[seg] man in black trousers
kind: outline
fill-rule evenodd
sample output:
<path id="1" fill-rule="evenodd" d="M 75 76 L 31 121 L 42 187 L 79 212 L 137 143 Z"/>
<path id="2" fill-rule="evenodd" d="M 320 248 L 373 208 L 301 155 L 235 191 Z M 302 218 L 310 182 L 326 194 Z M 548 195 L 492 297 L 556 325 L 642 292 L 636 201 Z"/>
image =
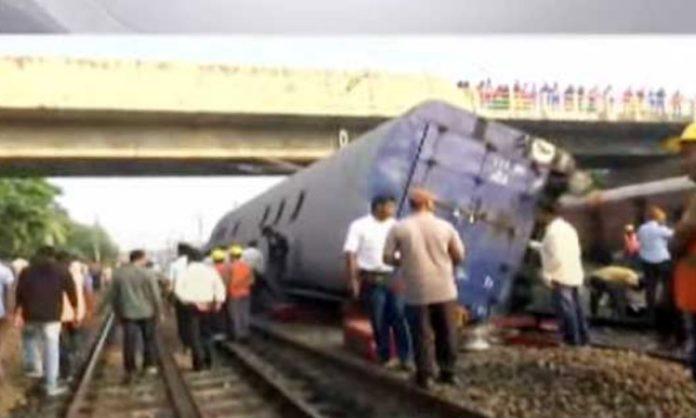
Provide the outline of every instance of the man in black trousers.
<path id="1" fill-rule="evenodd" d="M 136 368 L 136 351 L 138 334 L 142 335 L 143 361 L 143 370 L 148 374 L 155 374 L 157 370 L 155 363 L 156 348 L 155 343 L 155 331 L 157 322 L 162 314 L 162 305 L 159 286 L 156 277 L 150 270 L 146 269 L 147 259 L 144 250 L 135 250 L 130 253 L 130 263 L 119 268 L 114 272 L 112 284 L 104 300 L 104 306 L 111 305 L 117 318 L 123 327 L 123 352 L 125 373 L 124 384 L 128 384 L 132 381 Z"/>

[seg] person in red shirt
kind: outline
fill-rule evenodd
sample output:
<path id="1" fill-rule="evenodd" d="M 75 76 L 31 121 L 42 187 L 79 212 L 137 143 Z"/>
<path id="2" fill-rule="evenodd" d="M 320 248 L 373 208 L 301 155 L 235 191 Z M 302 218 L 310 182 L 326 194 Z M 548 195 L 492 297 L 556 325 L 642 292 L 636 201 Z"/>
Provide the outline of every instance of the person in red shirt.
<path id="1" fill-rule="evenodd" d="M 227 287 L 227 302 L 229 331 L 231 339 L 245 343 L 249 336 L 251 288 L 254 282 L 254 276 L 253 271 L 250 265 L 242 259 L 243 250 L 241 246 L 235 245 L 230 248 L 231 262 L 229 266 L 229 271 Z"/>
<path id="2" fill-rule="evenodd" d="M 631 263 L 637 260 L 639 254 L 640 248 L 640 243 L 636 234 L 634 226 L 631 224 L 627 224 L 624 229 L 624 256 L 627 261 Z"/>

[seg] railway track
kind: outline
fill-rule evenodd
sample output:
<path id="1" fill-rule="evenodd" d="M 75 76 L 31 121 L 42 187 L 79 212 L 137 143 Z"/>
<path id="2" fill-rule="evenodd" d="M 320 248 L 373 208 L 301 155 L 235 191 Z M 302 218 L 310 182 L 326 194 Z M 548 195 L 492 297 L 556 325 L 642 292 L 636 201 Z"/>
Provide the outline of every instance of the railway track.
<path id="1" fill-rule="evenodd" d="M 157 335 L 159 373 L 150 375 L 142 375 L 129 385 L 121 384 L 122 373 L 119 347 L 109 347 L 107 341 L 114 325 L 113 317 L 109 316 L 96 337 L 79 379 L 69 395 L 46 400 L 31 411 L 17 411 L 12 417 L 43 418 L 146 418 L 206 418 L 229 417 L 249 418 L 300 417 L 312 418 L 373 417 L 483 417 L 478 414 L 418 389 L 406 381 L 355 359 L 345 358 L 302 343 L 259 323 L 255 325 L 253 339 L 247 344 L 221 343 L 216 346 L 213 369 L 194 373 L 176 360 L 167 347 L 163 333 Z"/>

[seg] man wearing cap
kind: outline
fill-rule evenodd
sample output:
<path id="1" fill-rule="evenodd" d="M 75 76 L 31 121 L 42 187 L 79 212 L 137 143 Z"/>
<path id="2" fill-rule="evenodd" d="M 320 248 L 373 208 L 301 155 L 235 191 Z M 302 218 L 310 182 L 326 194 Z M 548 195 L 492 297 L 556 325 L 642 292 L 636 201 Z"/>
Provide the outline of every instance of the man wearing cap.
<path id="1" fill-rule="evenodd" d="M 682 310 L 688 313 L 692 317 L 691 336 L 696 341 L 696 194 L 692 193 L 688 204 L 680 221 L 676 226 L 671 248 L 672 254 L 676 263 L 674 276 L 676 305 Z M 685 130 L 680 140 L 680 151 L 682 158 L 682 168 L 692 181 L 696 181 L 696 123 L 692 123 Z M 696 379 L 696 344 L 692 344 L 691 363 L 694 379 Z"/>
<path id="2" fill-rule="evenodd" d="M 229 280 L 227 286 L 227 302 L 229 331 L 231 339 L 243 342 L 247 341 L 249 336 L 250 314 L 250 302 L 251 288 L 254 282 L 254 276 L 253 271 L 250 265 L 242 259 L 243 251 L 242 247 L 238 245 L 233 245 L 230 249 L 231 262 L 229 268 Z"/>
<path id="3" fill-rule="evenodd" d="M 406 305 L 406 315 L 409 323 L 413 341 L 416 366 L 416 385 L 426 389 L 431 386 L 434 366 L 433 357 L 436 357 L 439 368 L 439 381 L 447 384 L 458 385 L 458 381 L 455 375 L 458 338 L 457 334 L 458 298 L 457 288 L 454 279 L 454 266 L 464 260 L 464 246 L 455 228 L 449 223 L 435 216 L 435 196 L 423 189 L 413 189 L 410 194 L 409 199 L 412 213 L 393 227 L 388 234 L 383 253 L 384 262 L 394 266 L 400 266 L 404 281 Z M 434 334 L 434 347 L 432 339 Z"/>
<path id="4" fill-rule="evenodd" d="M 384 263 L 383 258 L 384 245 L 389 232 L 395 223 L 395 200 L 392 196 L 380 195 L 373 198 L 371 204 L 371 213 L 352 222 L 349 228 L 344 247 L 348 280 L 354 296 L 361 296 L 366 310 L 369 315 L 380 363 L 387 367 L 398 366 L 403 369 L 409 369 L 410 345 L 410 337 L 404 313 L 403 297 L 394 290 L 396 284 L 393 278 L 393 267 Z M 393 329 L 399 360 L 398 364 L 391 360 L 391 333 Z"/>

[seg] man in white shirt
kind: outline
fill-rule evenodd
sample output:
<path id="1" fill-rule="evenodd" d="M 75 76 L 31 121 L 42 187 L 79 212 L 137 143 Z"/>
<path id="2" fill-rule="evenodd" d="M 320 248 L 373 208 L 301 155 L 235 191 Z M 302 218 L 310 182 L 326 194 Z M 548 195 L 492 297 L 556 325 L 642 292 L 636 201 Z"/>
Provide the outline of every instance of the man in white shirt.
<path id="1" fill-rule="evenodd" d="M 225 301 L 226 296 L 225 287 L 221 278 L 215 268 L 204 263 L 204 256 L 200 251 L 193 249 L 188 254 L 189 263 L 186 269 L 174 283 L 174 294 L 182 305 L 187 317 L 188 334 L 192 354 L 193 368 L 197 371 L 212 368 L 212 354 L 214 314 L 219 311 Z"/>
<path id="2" fill-rule="evenodd" d="M 664 225 L 666 218 L 665 213 L 659 208 L 654 206 L 649 209 L 649 220 L 639 227 L 637 234 L 640 245 L 639 254 L 644 273 L 644 277 L 647 309 L 651 320 L 655 320 L 656 297 L 656 291 L 659 284 L 665 287 L 669 279 L 671 258 L 668 247 L 669 241 L 674 234 L 673 230 Z"/>
<path id="3" fill-rule="evenodd" d="M 411 353 L 411 341 L 404 313 L 404 301 L 402 295 L 396 291 L 397 284 L 393 278 L 393 267 L 384 263 L 383 254 L 386 238 L 395 222 L 395 200 L 393 196 L 381 195 L 371 199 L 371 213 L 352 222 L 349 228 L 344 246 L 344 250 L 349 283 L 354 297 L 360 296 L 369 315 L 377 348 L 377 354 L 380 362 L 386 366 L 392 366 L 390 345 L 392 328 L 394 333 L 399 360 L 399 366 L 409 370 L 409 360 Z"/>
<path id="4" fill-rule="evenodd" d="M 179 243 L 177 246 L 177 258 L 170 264 L 169 269 L 168 277 L 170 281 L 169 290 L 173 293 L 175 283 L 187 268 L 188 262 L 188 254 L 193 250 L 187 243 Z M 179 339 L 184 350 L 190 348 L 190 339 L 187 332 L 188 328 L 188 320 L 187 311 L 175 295 L 173 301 L 174 306 Z"/>
<path id="5" fill-rule="evenodd" d="M 583 284 L 584 276 L 581 259 L 581 250 L 578 235 L 576 229 L 559 215 L 557 205 L 545 202 L 540 209 L 540 221 L 546 225 L 545 232 L 541 245 L 542 277 L 545 283 L 551 287 L 553 304 L 560 324 L 560 329 L 564 342 L 569 345 L 579 346 L 586 345 L 589 341 L 588 329 L 585 316 L 579 296 L 579 289 Z"/>

